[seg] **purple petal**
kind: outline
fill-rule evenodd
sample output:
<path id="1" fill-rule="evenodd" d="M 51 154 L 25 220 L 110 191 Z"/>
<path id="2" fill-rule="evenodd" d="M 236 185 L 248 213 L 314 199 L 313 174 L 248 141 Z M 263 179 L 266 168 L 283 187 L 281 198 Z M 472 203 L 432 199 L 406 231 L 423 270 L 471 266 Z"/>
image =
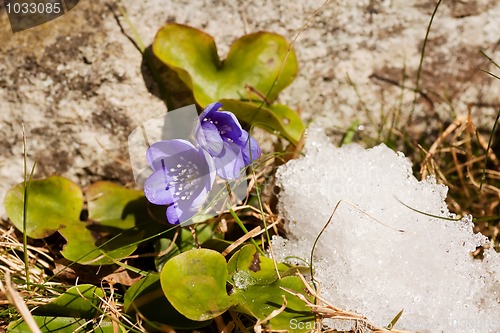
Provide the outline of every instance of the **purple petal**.
<path id="1" fill-rule="evenodd" d="M 211 155 L 209 154 L 205 151 L 201 149 L 199 154 L 202 154 L 206 162 L 206 166 L 205 164 L 206 169 L 203 169 L 203 173 L 208 177 L 204 180 L 207 182 L 203 185 L 210 191 L 212 188 L 212 186 L 215 180 L 216 175 L 216 171 L 215 162 Z"/>
<path id="2" fill-rule="evenodd" d="M 146 197 L 151 203 L 159 205 L 165 205 L 173 203 L 174 201 L 171 190 L 168 186 L 169 181 L 167 176 L 162 170 L 158 170 L 146 179 L 144 186 L 144 192 Z"/>
<path id="3" fill-rule="evenodd" d="M 221 154 L 223 147 L 223 141 L 218 129 L 215 125 L 207 121 L 208 122 L 202 122 L 201 127 L 199 127 L 197 131 L 196 136 L 198 143 L 201 147 L 209 152 L 211 156 L 217 156 Z"/>
<path id="4" fill-rule="evenodd" d="M 262 155 L 260 147 L 256 141 L 256 140 L 249 136 L 247 131 L 243 130 L 242 136 L 236 142 L 241 149 L 245 166 L 249 164 L 257 159 Z"/>
<path id="5" fill-rule="evenodd" d="M 222 108 L 222 103 L 218 102 L 214 102 L 214 103 L 209 104 L 200 115 L 199 118 L 202 121 L 209 115 L 213 112 L 217 111 L 221 106 Z"/>
<path id="6" fill-rule="evenodd" d="M 215 181 L 216 171 L 215 164 L 209 153 L 201 149 L 197 149 L 189 142 L 182 140 L 171 140 L 154 143 L 148 151 L 150 162 L 156 171 L 145 182 L 144 191 L 147 198 L 151 203 L 162 205 L 168 204 L 167 211 L 167 219 L 172 223 L 181 223 L 191 218 L 203 205 Z"/>
<path id="7" fill-rule="evenodd" d="M 242 171 L 245 167 L 243 156 L 241 150 L 237 144 L 233 143 L 225 142 L 224 147 L 223 153 L 218 157 L 214 159 L 216 170 L 218 175 L 223 179 L 232 180 L 236 179 L 242 175 Z"/>
<path id="8" fill-rule="evenodd" d="M 176 139 L 174 140 L 169 140 L 159 141 L 151 145 L 147 150 L 146 157 L 150 166 L 154 170 L 161 169 L 162 166 L 160 162 L 161 159 L 169 160 L 169 158 L 175 156 L 179 157 L 185 152 L 190 150 L 197 149 L 188 141 L 180 139 Z"/>
<path id="9" fill-rule="evenodd" d="M 182 224 L 196 215 L 205 202 L 208 196 L 209 190 L 202 187 L 194 198 L 191 198 L 191 200 L 180 200 L 167 207 L 166 216 L 170 224 Z"/>
<path id="10" fill-rule="evenodd" d="M 180 217 L 184 211 L 180 208 L 178 203 L 174 203 L 174 204 L 169 206 L 166 211 L 166 217 L 170 224 L 174 224 L 176 225 L 181 223 L 180 221 Z"/>
<path id="11" fill-rule="evenodd" d="M 211 114 L 210 120 L 216 125 L 221 136 L 222 137 L 227 139 L 228 138 L 234 141 L 238 140 L 242 134 L 242 128 L 239 122 L 234 114 L 230 112 L 222 111 L 218 111 Z"/>

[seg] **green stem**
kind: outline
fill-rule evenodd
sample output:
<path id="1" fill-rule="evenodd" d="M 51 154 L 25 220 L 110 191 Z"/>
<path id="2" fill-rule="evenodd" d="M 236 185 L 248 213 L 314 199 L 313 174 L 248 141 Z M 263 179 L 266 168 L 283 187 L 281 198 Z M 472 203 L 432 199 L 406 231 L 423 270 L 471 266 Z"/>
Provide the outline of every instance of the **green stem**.
<path id="1" fill-rule="evenodd" d="M 24 255 L 23 257 L 25 266 L 26 284 L 28 289 L 31 284 L 30 280 L 29 261 L 28 248 L 27 241 L 27 221 L 28 199 L 29 187 L 31 182 L 34 171 L 35 170 L 36 162 L 34 163 L 32 168 L 28 180 L 27 163 L 27 142 L 24 123 L 22 124 L 23 138 L 23 163 L 24 161 L 23 170 L 23 176 L 24 180 L 23 187 L 24 185 L 23 198 L 23 249 Z"/>
<path id="2" fill-rule="evenodd" d="M 243 231 L 246 234 L 248 234 L 248 230 L 247 229 L 244 225 L 240 219 L 228 203 L 228 209 L 230 213 L 235 220 L 238 225 Z M 257 248 L 261 255 L 265 256 L 265 254 L 261 248 L 253 238 L 250 238 L 250 240 L 256 248 Z"/>
<path id="3" fill-rule="evenodd" d="M 423 44 L 422 49 L 419 65 L 417 72 L 416 84 L 415 89 L 415 94 L 411 112 L 408 121 L 408 125 L 412 124 L 413 119 L 413 115 L 415 110 L 416 105 L 417 97 L 420 92 L 420 79 L 423 67 L 423 61 L 425 56 L 425 52 L 428 40 L 431 27 L 435 16 L 442 0 L 439 0 L 437 3 L 431 16 L 431 18 L 427 28 Z"/>
<path id="4" fill-rule="evenodd" d="M 484 166 L 482 172 L 481 180 L 479 189 L 479 193 L 482 190 L 483 184 L 486 179 L 486 171 L 489 151 L 491 147 L 492 141 L 500 116 L 500 110 L 499 108 L 496 118 L 492 129 L 490 135 L 487 147 L 485 154 L 485 159 Z"/>

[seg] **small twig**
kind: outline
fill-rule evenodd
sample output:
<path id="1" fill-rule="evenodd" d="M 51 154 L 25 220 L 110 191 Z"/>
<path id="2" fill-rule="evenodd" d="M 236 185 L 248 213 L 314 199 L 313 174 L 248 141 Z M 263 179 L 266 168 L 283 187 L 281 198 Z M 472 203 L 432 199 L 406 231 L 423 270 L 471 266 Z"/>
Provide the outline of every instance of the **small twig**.
<path id="1" fill-rule="evenodd" d="M 484 181 L 486 178 L 486 170 L 488 159 L 487 159 L 489 151 L 491 146 L 494 133 L 500 117 L 500 110 L 499 108 L 497 115 L 492 129 L 490 135 L 488 142 L 488 144 L 485 155 L 485 161 L 483 169 L 479 191 L 482 189 Z"/>
<path id="2" fill-rule="evenodd" d="M 262 228 L 258 226 L 245 234 L 233 243 L 226 248 L 221 254 L 224 256 L 228 255 L 230 253 L 240 245 L 249 239 L 261 234 Z"/>
<path id="3" fill-rule="evenodd" d="M 265 95 L 256 88 L 248 84 L 245 84 L 245 89 L 246 89 L 252 93 L 253 93 L 258 96 L 259 99 L 269 105 L 271 104 L 271 100 L 270 102 Z M 251 98 L 248 99 L 251 100 Z"/>
<path id="4" fill-rule="evenodd" d="M 199 242 L 198 236 L 196 232 L 196 229 L 192 226 L 190 226 L 188 227 L 193 237 L 193 239 L 197 248 L 200 248 L 201 246 L 201 244 Z"/>

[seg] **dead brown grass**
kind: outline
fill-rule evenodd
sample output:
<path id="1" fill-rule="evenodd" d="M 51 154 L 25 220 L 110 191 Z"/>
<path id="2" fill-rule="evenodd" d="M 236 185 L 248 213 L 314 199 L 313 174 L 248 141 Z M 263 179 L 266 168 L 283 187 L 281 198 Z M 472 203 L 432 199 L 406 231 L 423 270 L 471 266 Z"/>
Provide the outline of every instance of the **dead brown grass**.
<path id="1" fill-rule="evenodd" d="M 458 117 L 438 136 L 428 150 L 420 147 L 425 154 L 423 161 L 420 166 L 421 177 L 425 178 L 429 175 L 434 175 L 439 183 L 442 183 L 449 187 L 447 202 L 451 210 L 463 216 L 470 214 L 474 217 L 476 230 L 489 237 L 493 244 L 498 250 L 500 226 L 500 163 L 496 154 L 488 145 L 490 133 L 486 134 L 481 133 L 476 127 L 469 112 L 467 116 Z"/>

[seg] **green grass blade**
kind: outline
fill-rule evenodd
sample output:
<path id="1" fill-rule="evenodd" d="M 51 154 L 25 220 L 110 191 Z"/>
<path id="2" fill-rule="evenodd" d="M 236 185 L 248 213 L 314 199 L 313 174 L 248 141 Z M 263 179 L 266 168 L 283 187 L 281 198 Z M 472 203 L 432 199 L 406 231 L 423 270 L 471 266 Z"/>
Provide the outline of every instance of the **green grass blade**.
<path id="1" fill-rule="evenodd" d="M 389 329 L 387 330 L 392 330 L 402 315 L 404 311 L 404 309 L 402 309 L 392 320 L 385 328 Z"/>
<path id="2" fill-rule="evenodd" d="M 423 61 L 425 56 L 425 52 L 427 44 L 429 37 L 430 30 L 435 16 L 440 5 L 442 0 L 439 0 L 436 5 L 430 19 L 426 32 L 423 43 L 421 55 L 418 68 L 415 89 L 415 94 L 411 112 L 408 120 L 408 124 L 411 124 L 416 105 L 417 97 L 420 92 L 420 81 L 421 75 L 423 68 Z"/>
<path id="3" fill-rule="evenodd" d="M 22 124 L 23 142 L 23 175 L 24 179 L 23 206 L 23 246 L 24 258 L 23 256 L 25 266 L 26 284 L 29 289 L 30 283 L 29 260 L 27 240 L 27 215 L 28 201 L 29 187 L 35 170 L 36 162 L 33 165 L 28 179 L 27 164 L 27 141 L 24 123 Z"/>
<path id="4" fill-rule="evenodd" d="M 485 154 L 485 159 L 484 166 L 482 172 L 481 180 L 479 190 L 480 191 L 482 190 L 483 184 L 486 179 L 486 170 L 488 158 L 488 154 L 492 143 L 493 136 L 495 132 L 500 116 L 500 110 L 499 108 L 496 118 L 492 129 L 490 135 L 487 148 Z"/>

